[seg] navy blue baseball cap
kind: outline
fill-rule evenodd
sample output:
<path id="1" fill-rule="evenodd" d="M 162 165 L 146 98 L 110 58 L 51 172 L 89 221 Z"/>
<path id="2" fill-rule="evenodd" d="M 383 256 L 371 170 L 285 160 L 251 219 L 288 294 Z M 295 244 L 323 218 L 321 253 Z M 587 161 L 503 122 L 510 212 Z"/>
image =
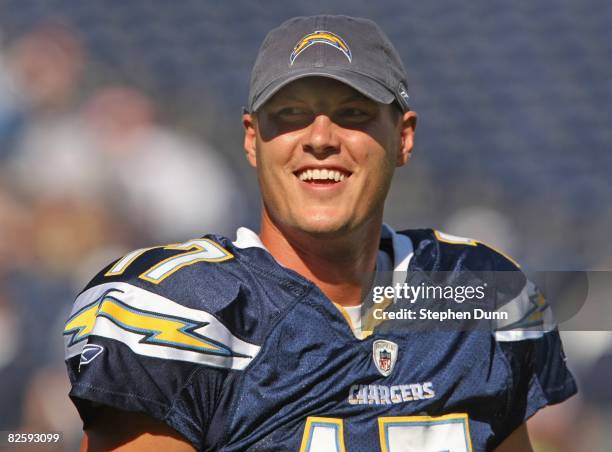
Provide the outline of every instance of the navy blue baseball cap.
<path id="1" fill-rule="evenodd" d="M 288 20 L 268 33 L 261 46 L 252 71 L 247 111 L 255 112 L 278 91 L 289 83 L 304 77 L 317 76 L 328 77 L 347 84 L 367 97 L 379 103 L 389 104 L 396 100 L 403 112 L 409 110 L 406 72 L 398 53 L 387 37 L 377 25 L 370 20 L 345 16 L 320 15 L 308 17 L 296 17 Z"/>

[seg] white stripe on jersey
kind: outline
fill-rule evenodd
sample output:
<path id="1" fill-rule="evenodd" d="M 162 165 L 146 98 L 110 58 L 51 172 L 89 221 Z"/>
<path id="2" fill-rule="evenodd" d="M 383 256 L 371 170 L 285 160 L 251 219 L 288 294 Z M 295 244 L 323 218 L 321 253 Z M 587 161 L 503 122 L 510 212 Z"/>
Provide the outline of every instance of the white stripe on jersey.
<path id="1" fill-rule="evenodd" d="M 528 280 L 519 295 L 504 305 L 497 309 L 497 312 L 504 312 L 508 314 L 507 320 L 498 320 L 495 329 L 495 340 L 502 342 L 509 342 L 540 338 L 547 332 L 554 330 L 556 325 L 551 308 L 546 302 L 535 285 Z"/>
<path id="2" fill-rule="evenodd" d="M 186 307 L 169 299 L 141 288 L 122 282 L 111 282 L 92 287 L 79 295 L 75 301 L 68 323 L 72 327 L 64 330 L 65 359 L 80 355 L 89 335 L 94 335 L 116 340 L 122 342 L 137 354 L 158 358 L 184 361 L 219 367 L 243 370 L 259 352 L 260 347 L 237 338 L 214 316 L 204 311 Z M 122 312 L 132 325 L 119 326 L 120 319 L 111 320 L 106 310 L 101 308 L 103 302 L 108 304 L 117 312 Z M 143 328 L 141 332 L 135 331 L 139 325 L 132 319 L 142 317 L 148 322 L 156 326 L 169 327 L 161 334 L 157 334 L 160 330 L 156 328 Z M 89 315 L 83 315 L 83 322 L 78 316 L 89 310 Z M 193 328 L 198 323 L 205 323 L 205 325 Z"/>

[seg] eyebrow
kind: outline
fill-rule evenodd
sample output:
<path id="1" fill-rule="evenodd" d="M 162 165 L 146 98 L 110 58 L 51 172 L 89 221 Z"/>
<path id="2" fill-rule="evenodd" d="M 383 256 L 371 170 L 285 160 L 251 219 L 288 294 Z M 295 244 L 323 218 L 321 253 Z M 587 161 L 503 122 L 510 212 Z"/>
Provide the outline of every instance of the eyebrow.
<path id="1" fill-rule="evenodd" d="M 345 104 L 352 102 L 359 101 L 371 102 L 376 103 L 376 102 L 369 98 L 358 92 L 355 92 L 344 98 L 340 100 L 340 103 Z"/>
<path id="2" fill-rule="evenodd" d="M 288 93 L 284 94 L 280 97 L 277 96 L 278 92 L 270 99 L 270 103 L 275 103 L 285 101 L 287 100 L 300 102 L 304 102 L 304 99 L 299 97 L 299 96 L 294 94 Z"/>
<path id="3" fill-rule="evenodd" d="M 362 94 L 358 92 L 353 92 L 355 93 L 352 93 L 348 96 L 342 99 L 341 100 L 342 103 L 345 103 L 358 100 L 365 100 L 369 101 L 370 99 Z"/>
<path id="4" fill-rule="evenodd" d="M 285 99 L 297 101 L 304 101 L 299 96 L 292 94 L 288 93 L 290 94 L 284 94 L 283 97 Z"/>

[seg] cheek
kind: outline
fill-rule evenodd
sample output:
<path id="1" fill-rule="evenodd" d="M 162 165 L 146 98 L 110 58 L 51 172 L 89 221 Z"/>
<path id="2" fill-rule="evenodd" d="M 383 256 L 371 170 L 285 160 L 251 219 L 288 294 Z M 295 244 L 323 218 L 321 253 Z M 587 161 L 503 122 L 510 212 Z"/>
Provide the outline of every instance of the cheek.
<path id="1" fill-rule="evenodd" d="M 283 191 L 280 187 L 286 187 L 288 180 L 288 176 L 292 176 L 290 173 L 289 164 L 291 160 L 293 143 L 285 137 L 278 137 L 273 140 L 268 141 L 258 140 L 256 145 L 257 165 L 257 173 L 262 193 L 268 197 L 273 196 L 278 198 Z"/>
<path id="2" fill-rule="evenodd" d="M 275 141 L 264 143 L 261 140 L 257 142 L 256 150 L 259 172 L 276 173 L 283 165 L 287 152 L 282 151 L 284 145 Z"/>
<path id="3" fill-rule="evenodd" d="M 402 137 L 399 125 L 392 117 L 390 111 L 381 113 L 381 117 L 364 131 L 369 141 L 368 145 L 370 149 L 375 150 L 377 155 L 379 153 L 384 154 L 386 160 L 384 163 L 385 167 L 388 166 L 395 168 L 397 161 L 398 154 L 401 148 Z"/>
<path id="4" fill-rule="evenodd" d="M 363 172 L 363 176 L 362 181 L 359 187 L 358 198 L 361 200 L 369 199 L 369 202 L 363 204 L 382 204 L 388 193 L 395 170 L 395 153 L 385 148 L 378 142 L 371 138 L 370 140 L 355 153 L 354 156 Z"/>
<path id="5" fill-rule="evenodd" d="M 384 142 L 379 141 L 373 136 L 366 134 L 360 134 L 349 139 L 347 148 L 351 150 L 351 157 L 357 165 L 362 167 L 367 174 L 368 179 L 374 180 L 380 177 L 387 177 L 392 174 L 395 167 L 395 152 L 391 151 L 393 145 L 390 141 Z"/>

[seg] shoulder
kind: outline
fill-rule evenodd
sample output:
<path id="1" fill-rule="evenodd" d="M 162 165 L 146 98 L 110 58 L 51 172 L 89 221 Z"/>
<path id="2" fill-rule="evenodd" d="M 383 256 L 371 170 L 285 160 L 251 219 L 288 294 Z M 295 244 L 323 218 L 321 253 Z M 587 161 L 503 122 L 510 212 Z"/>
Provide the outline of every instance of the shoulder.
<path id="1" fill-rule="evenodd" d="M 546 333 L 556 332 L 556 324 L 552 308 L 542 291 L 523 271 L 518 263 L 504 252 L 496 249 L 475 239 L 457 236 L 432 229 L 401 231 L 412 239 L 415 251 L 413 268 L 420 270 L 439 272 L 442 278 L 455 284 L 468 282 L 475 285 L 485 284 L 486 288 L 486 309 L 500 314 L 499 318 L 492 321 L 491 325 L 496 341 L 502 343 L 518 343 L 527 340 L 557 337 Z"/>
<path id="2" fill-rule="evenodd" d="M 207 283 L 215 282 L 217 274 L 227 274 L 224 267 L 236 259 L 235 253 L 231 253 L 228 246 L 224 246 L 224 239 L 218 236 L 206 236 L 201 238 L 191 239 L 184 242 L 147 247 L 133 250 L 112 262 L 95 276 L 85 288 L 83 292 L 98 285 L 108 283 L 127 283 L 156 293 L 165 294 L 177 291 L 177 281 L 183 283 L 188 279 L 197 279 Z"/>
<path id="3" fill-rule="evenodd" d="M 476 239 L 453 235 L 434 229 L 413 229 L 400 231 L 399 233 L 408 236 L 412 240 L 417 262 L 429 266 L 431 270 L 442 271 L 451 271 L 458 268 L 473 271 L 520 271 L 520 265 L 511 257 L 503 251 L 497 249 Z"/>
<path id="4" fill-rule="evenodd" d="M 552 310 L 539 289 L 526 275 L 516 261 L 505 253 L 475 239 L 457 236 L 431 229 L 401 231 L 412 239 L 415 252 L 411 266 L 415 270 L 435 273 L 436 278 L 455 284 L 481 286 L 486 288 L 486 309 L 503 312 L 503 319 L 494 321 L 492 325 L 495 330 L 495 338 L 499 341 L 511 341 L 537 337 L 541 336 L 543 332 L 553 330 L 555 326 Z"/>
<path id="5" fill-rule="evenodd" d="M 76 299 L 64 330 L 66 358 L 80 355 L 90 334 L 121 341 L 137 354 L 187 361 L 220 367 L 245 368 L 257 353 L 275 319 L 283 310 L 283 297 L 292 298 L 294 292 L 306 289 L 271 275 L 265 279 L 260 274 L 267 265 L 266 254 L 247 251 L 234 247 L 228 239 L 213 234 L 181 243 L 137 249 L 114 261 L 97 274 Z M 268 297 L 267 292 L 276 292 L 279 297 Z"/>

